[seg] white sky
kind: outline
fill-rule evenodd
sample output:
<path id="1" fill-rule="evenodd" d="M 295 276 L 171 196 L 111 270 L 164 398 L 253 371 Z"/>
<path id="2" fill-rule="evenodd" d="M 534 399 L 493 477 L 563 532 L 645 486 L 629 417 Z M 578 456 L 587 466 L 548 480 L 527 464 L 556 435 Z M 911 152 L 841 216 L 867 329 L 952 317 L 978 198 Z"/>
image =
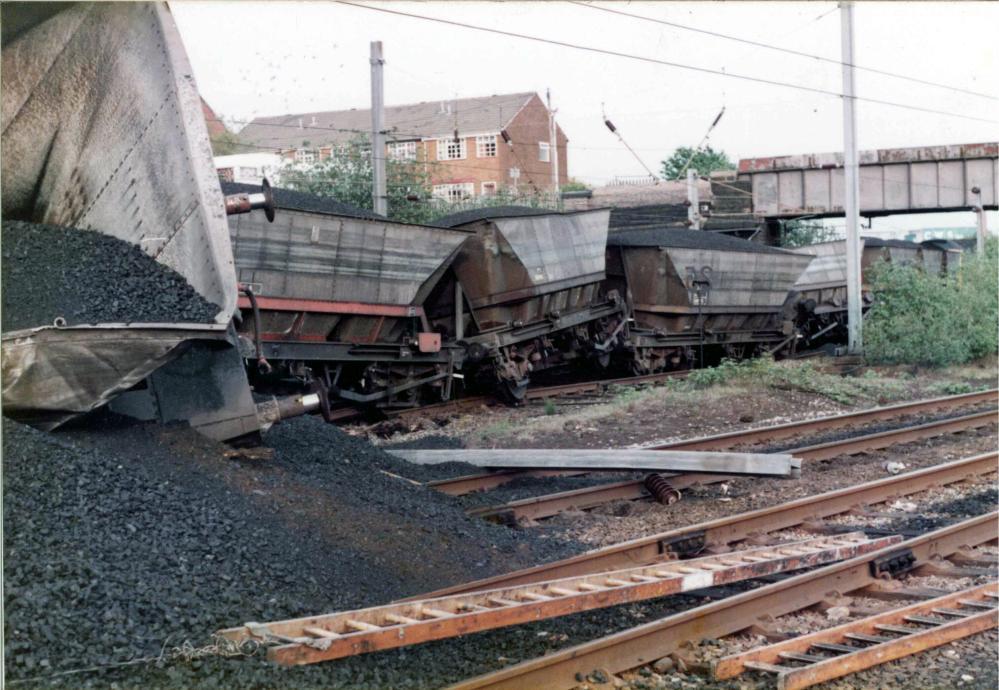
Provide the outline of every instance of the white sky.
<path id="1" fill-rule="evenodd" d="M 386 104 L 417 102 L 551 88 L 558 121 L 569 137 L 569 175 L 599 186 L 617 175 L 644 175 L 644 170 L 602 124 L 601 104 L 624 138 L 653 170 L 678 146 L 696 146 L 722 105 L 727 111 L 709 141 L 733 158 L 841 150 L 842 146 L 842 104 L 838 98 L 505 37 L 328 2 L 181 2 L 170 3 L 203 96 L 220 115 L 237 120 L 282 113 L 367 107 L 370 99 L 369 41 L 384 41 Z M 841 67 L 561 2 L 387 2 L 381 7 L 840 92 Z M 999 96 L 999 3 L 860 3 L 855 7 L 856 63 Z M 727 3 L 620 2 L 607 7 L 840 59 L 840 21 L 835 2 Z M 860 102 L 858 113 L 859 146 L 863 149 L 993 141 L 999 139 L 999 125 Z M 858 95 L 999 121 L 999 102 L 858 70 Z M 915 225 L 971 225 L 971 214 L 937 214 L 918 218 Z M 890 225 L 910 227 L 906 217 L 887 219 Z"/>

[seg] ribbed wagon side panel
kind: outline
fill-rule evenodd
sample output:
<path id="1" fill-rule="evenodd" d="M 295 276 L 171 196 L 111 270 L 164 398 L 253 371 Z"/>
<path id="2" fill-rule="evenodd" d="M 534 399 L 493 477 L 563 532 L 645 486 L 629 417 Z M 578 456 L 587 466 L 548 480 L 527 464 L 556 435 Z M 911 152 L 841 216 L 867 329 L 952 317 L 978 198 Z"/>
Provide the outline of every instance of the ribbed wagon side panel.
<path id="1" fill-rule="evenodd" d="M 273 224 L 253 214 L 230 217 L 230 225 L 239 280 L 252 285 L 262 296 L 376 304 L 413 305 L 422 286 L 454 252 L 469 235 L 458 231 L 281 209 Z"/>
<path id="2" fill-rule="evenodd" d="M 537 287 L 562 281 L 573 281 L 600 273 L 598 280 L 603 277 L 609 216 L 609 210 L 597 210 L 591 212 L 562 215 L 529 216 L 494 220 L 493 222 L 523 265 L 533 285 Z"/>

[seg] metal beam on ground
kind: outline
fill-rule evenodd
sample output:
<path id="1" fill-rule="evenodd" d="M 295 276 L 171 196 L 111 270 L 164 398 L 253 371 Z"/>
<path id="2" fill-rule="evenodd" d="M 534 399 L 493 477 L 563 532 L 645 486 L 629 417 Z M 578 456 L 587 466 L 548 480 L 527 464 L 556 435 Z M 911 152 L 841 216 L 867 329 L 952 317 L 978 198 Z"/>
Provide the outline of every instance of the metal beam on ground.
<path id="1" fill-rule="evenodd" d="M 645 450 L 533 449 L 462 449 L 458 450 L 389 450 L 391 454 L 413 463 L 422 465 L 461 462 L 482 467 L 537 469 L 648 471 L 653 472 L 691 472 L 733 475 L 790 476 L 799 465 L 790 454 L 730 453 L 692 451 L 662 451 L 651 453 Z"/>

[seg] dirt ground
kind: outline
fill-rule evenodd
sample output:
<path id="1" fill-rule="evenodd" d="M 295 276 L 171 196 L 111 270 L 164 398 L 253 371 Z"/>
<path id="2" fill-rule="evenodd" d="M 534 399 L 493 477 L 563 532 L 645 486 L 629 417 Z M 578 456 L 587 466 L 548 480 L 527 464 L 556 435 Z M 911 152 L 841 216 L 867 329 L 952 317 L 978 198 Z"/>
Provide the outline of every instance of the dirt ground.
<path id="1" fill-rule="evenodd" d="M 999 374 L 995 362 L 980 362 L 959 367 L 927 370 L 909 367 L 870 367 L 839 378 L 826 371 L 830 364 L 805 362 L 773 363 L 774 370 L 804 368 L 817 374 L 819 392 L 785 387 L 750 378 L 738 378 L 708 387 L 666 386 L 612 388 L 600 396 L 558 399 L 549 403 L 538 401 L 519 407 L 490 406 L 445 416 L 439 414 L 393 420 L 384 424 L 346 426 L 347 432 L 367 437 L 375 444 L 414 444 L 432 437 L 447 439 L 469 448 L 602 448 L 635 446 L 829 415 L 881 405 L 996 387 Z M 384 438 L 386 428 L 399 430 Z M 826 393 L 820 390 L 824 382 L 830 387 Z M 836 400 L 850 398 L 848 403 Z"/>

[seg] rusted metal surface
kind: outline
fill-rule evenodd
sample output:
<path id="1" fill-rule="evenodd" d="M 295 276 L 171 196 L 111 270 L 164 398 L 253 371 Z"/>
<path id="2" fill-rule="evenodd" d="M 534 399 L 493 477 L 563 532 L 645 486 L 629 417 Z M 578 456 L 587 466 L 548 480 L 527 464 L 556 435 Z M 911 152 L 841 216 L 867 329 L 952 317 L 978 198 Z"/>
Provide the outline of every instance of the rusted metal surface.
<path id="1" fill-rule="evenodd" d="M 999 144 L 989 143 L 865 151 L 860 153 L 860 208 L 865 215 L 878 215 L 888 213 L 971 209 L 977 203 L 977 196 L 971 191 L 975 186 L 981 188 L 983 204 L 989 209 L 996 209 L 999 198 Z M 800 215 L 843 215 L 843 155 L 837 153 L 740 160 L 740 176 L 752 179 L 754 213 L 759 216 L 774 217 Z"/>
<path id="2" fill-rule="evenodd" d="M 908 495 L 999 471 L 999 452 L 992 452 L 912 472 L 795 500 L 775 506 L 709 521 L 652 535 L 589 551 L 573 557 L 439 590 L 425 596 L 439 596 L 603 571 L 649 563 L 657 559 L 669 543 L 694 536 L 708 546 L 723 548 L 754 535 L 760 535 L 846 512 L 861 505 L 873 505 L 895 497 Z"/>
<path id="3" fill-rule="evenodd" d="M 611 635 L 565 649 L 451 686 L 451 690 L 519 690 L 572 688 L 577 685 L 576 673 L 588 673 L 598 668 L 617 673 L 650 663 L 676 650 L 686 641 L 721 637 L 749 628 L 764 616 L 780 616 L 817 604 L 834 591 L 845 594 L 874 584 L 877 580 L 870 573 L 871 560 L 900 547 L 911 549 L 919 563 L 935 557 L 945 557 L 964 546 L 975 546 L 995 539 L 995 526 L 999 513 L 992 513 L 945 527 L 879 551 L 826 567 Z"/>
<path id="4" fill-rule="evenodd" d="M 713 677 L 720 680 L 734 677 L 750 669 L 765 669 L 776 673 L 778 690 L 797 690 L 881 664 L 996 627 L 999 617 L 994 597 L 999 593 L 999 583 L 993 582 L 857 620 L 838 626 L 722 658 L 712 663 Z M 883 636 L 885 631 L 879 625 L 910 626 L 912 632 L 884 642 L 865 636 Z M 820 660 L 798 667 L 786 665 L 795 655 L 816 655 Z M 855 643 L 866 638 L 871 641 Z"/>
<path id="5" fill-rule="evenodd" d="M 235 641 L 257 638 L 285 643 L 268 649 L 268 658 L 282 664 L 306 664 L 413 644 L 674 594 L 833 562 L 876 551 L 900 541 L 899 537 L 868 539 L 861 531 L 837 536 L 799 541 L 685 561 L 681 564 L 669 562 L 611 572 L 455 596 L 451 596 L 263 624 L 256 623 L 221 631 L 222 636 Z"/>
<path id="6" fill-rule="evenodd" d="M 994 424 L 998 421 L 995 409 L 951 419 L 923 424 L 783 451 L 802 461 L 813 461 L 860 453 L 893 445 Z M 474 514 L 507 523 L 511 523 L 523 518 L 537 519 L 550 516 L 569 509 L 585 509 L 616 500 L 632 500 L 648 496 L 643 480 L 629 480 L 606 485 L 601 485 L 525 499 L 485 509 L 479 509 Z M 734 478 L 728 475 L 711 480 L 710 475 L 699 472 L 677 476 L 671 480 L 677 488 L 695 483 L 710 483 Z M 655 447 L 655 451 L 670 452 L 675 448 Z"/>
<path id="7" fill-rule="evenodd" d="M 929 438 L 948 433 L 954 433 L 990 425 L 999 421 L 995 409 L 951 419 L 931 422 L 839 441 L 835 441 L 796 449 L 790 452 L 803 460 L 818 460 L 864 452 L 898 444 Z"/>
<path id="8" fill-rule="evenodd" d="M 904 403 L 837 415 L 725 433 L 650 446 L 654 449 L 673 449 L 708 450 L 729 448 L 785 438 L 907 415 L 954 408 L 999 400 L 999 388 L 985 391 L 936 398 Z M 455 495 L 493 488 L 524 475 L 512 472 L 471 475 L 432 482 L 434 488 Z M 547 397 L 553 390 L 559 393 L 584 392 L 600 386 L 661 381 L 669 378 L 688 375 L 689 371 L 678 371 L 584 384 L 571 384 L 528 391 L 528 397 Z M 413 412 L 445 409 L 461 400 L 420 409 Z M 485 397 L 468 403 L 474 405 L 489 402 Z M 593 388 L 578 388 L 578 386 L 593 386 Z"/>
<path id="9" fill-rule="evenodd" d="M 914 401 L 842 414 L 720 434 L 652 446 L 656 449 L 694 449 L 707 450 L 768 442 L 816 432 L 842 428 L 908 415 L 951 409 L 999 400 L 999 388 L 985 391 Z"/>

